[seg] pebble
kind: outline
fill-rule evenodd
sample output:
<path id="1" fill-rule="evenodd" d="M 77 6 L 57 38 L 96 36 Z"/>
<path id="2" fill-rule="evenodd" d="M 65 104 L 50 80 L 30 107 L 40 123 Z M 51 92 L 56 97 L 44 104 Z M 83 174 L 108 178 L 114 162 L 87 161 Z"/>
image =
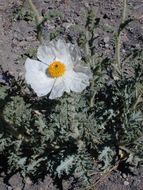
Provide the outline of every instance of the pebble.
<path id="1" fill-rule="evenodd" d="M 85 2 L 84 5 L 86 8 L 90 8 L 89 3 L 87 2 Z"/>
<path id="2" fill-rule="evenodd" d="M 108 43 L 110 39 L 108 35 L 107 37 L 104 37 L 104 43 Z"/>
<path id="3" fill-rule="evenodd" d="M 73 24 L 71 23 L 65 23 L 67 22 L 63 23 L 63 27 L 66 29 L 70 28 Z"/>
<path id="4" fill-rule="evenodd" d="M 108 48 L 109 46 L 109 44 L 105 44 L 105 47 Z"/>
<path id="5" fill-rule="evenodd" d="M 127 176 L 124 172 L 122 175 L 123 178 L 127 178 Z"/>
<path id="6" fill-rule="evenodd" d="M 128 181 L 124 181 L 124 185 L 127 186 L 129 185 L 129 182 Z"/>
<path id="7" fill-rule="evenodd" d="M 8 185 L 7 190 L 12 190 L 12 188 L 13 187 L 9 186 Z"/>

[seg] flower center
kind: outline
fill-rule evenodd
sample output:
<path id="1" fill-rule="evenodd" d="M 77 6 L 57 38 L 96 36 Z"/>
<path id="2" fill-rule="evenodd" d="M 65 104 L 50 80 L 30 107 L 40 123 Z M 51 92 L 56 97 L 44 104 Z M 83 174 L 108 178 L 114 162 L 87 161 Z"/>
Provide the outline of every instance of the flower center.
<path id="1" fill-rule="evenodd" d="M 64 72 L 65 74 L 66 68 L 65 64 L 61 63 L 63 62 L 57 61 L 53 61 L 55 62 L 51 63 L 48 69 L 48 73 L 49 73 L 51 77 L 56 77 L 57 78 L 63 76 Z"/>

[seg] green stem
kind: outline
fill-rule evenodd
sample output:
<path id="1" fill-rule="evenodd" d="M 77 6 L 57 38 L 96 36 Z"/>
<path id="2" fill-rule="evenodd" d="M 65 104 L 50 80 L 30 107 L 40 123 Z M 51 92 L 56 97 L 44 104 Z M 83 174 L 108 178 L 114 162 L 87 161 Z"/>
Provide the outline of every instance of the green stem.
<path id="1" fill-rule="evenodd" d="M 35 20 L 37 27 L 37 37 L 41 44 L 42 42 L 43 44 L 43 39 L 42 35 L 41 26 L 40 26 L 42 22 L 42 18 L 39 13 L 37 9 L 33 3 L 32 0 L 28 0 L 29 5 L 34 14 Z"/>
<path id="2" fill-rule="evenodd" d="M 89 31 L 87 29 L 86 34 L 86 47 L 85 45 L 86 51 L 86 55 L 89 56 L 90 54 L 89 41 Z"/>
<path id="3" fill-rule="evenodd" d="M 127 0 L 124 0 L 124 3 L 123 8 L 124 6 L 122 18 L 122 22 L 123 24 L 126 18 L 127 6 Z"/>
<path id="4" fill-rule="evenodd" d="M 137 106 L 140 101 L 142 95 L 140 94 L 137 98 L 137 99 L 133 107 L 133 110 L 135 110 Z"/>
<path id="5" fill-rule="evenodd" d="M 116 49 L 116 61 L 119 68 L 121 69 L 121 58 L 120 54 L 121 44 L 121 33 L 120 28 L 117 36 L 117 40 L 116 44 L 117 42 Z M 127 6 L 127 0 L 124 0 L 123 9 L 122 19 L 121 24 L 123 24 L 125 20 L 126 16 Z"/>
<path id="6" fill-rule="evenodd" d="M 94 107 L 95 103 L 94 100 L 95 102 L 95 97 L 97 93 L 97 91 L 95 90 L 90 100 L 90 107 Z M 91 85 L 91 89 L 94 89 L 95 80 L 93 80 Z"/>

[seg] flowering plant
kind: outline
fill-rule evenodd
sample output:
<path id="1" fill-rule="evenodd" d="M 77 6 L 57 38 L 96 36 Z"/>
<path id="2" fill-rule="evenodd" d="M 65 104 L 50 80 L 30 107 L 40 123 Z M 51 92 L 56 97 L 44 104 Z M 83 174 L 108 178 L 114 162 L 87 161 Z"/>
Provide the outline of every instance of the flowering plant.
<path id="1" fill-rule="evenodd" d="M 37 56 L 39 60 L 40 61 L 29 59 L 29 57 L 26 61 L 25 65 L 26 69 L 26 73 L 25 77 L 28 84 L 30 84 L 33 89 L 39 97 L 42 96 L 47 95 L 50 91 L 50 95 L 49 97 L 50 99 L 54 99 L 62 96 L 64 92 L 70 93 L 70 91 L 77 92 L 82 92 L 88 85 L 89 87 L 89 80 L 92 76 L 89 68 L 80 65 L 80 61 L 81 57 L 80 58 L 79 50 L 73 45 L 69 43 L 67 44 L 63 41 L 61 40 L 57 40 L 59 41 L 51 41 L 48 46 L 45 46 L 41 45 L 38 49 Z"/>

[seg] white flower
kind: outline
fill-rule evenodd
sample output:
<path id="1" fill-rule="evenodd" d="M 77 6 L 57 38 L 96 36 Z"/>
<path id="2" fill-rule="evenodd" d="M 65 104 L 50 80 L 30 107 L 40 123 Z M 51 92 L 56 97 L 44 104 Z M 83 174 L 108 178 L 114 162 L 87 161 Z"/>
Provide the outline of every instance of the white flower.
<path id="1" fill-rule="evenodd" d="M 90 70 L 86 67 L 81 67 L 83 66 L 79 65 L 80 60 L 79 51 L 72 44 L 66 43 L 61 40 L 57 40 L 59 41 L 51 41 L 48 46 L 44 46 L 42 45 L 38 48 L 37 57 L 40 60 L 34 60 L 27 58 L 25 65 L 26 71 L 25 77 L 27 84 L 30 84 L 32 89 L 34 90 L 39 97 L 46 95 L 50 92 L 50 96 L 49 97 L 50 99 L 54 99 L 62 96 L 64 92 L 70 93 L 70 91 L 79 92 L 83 91 L 89 84 L 89 79 L 91 78 L 91 74 Z"/>

